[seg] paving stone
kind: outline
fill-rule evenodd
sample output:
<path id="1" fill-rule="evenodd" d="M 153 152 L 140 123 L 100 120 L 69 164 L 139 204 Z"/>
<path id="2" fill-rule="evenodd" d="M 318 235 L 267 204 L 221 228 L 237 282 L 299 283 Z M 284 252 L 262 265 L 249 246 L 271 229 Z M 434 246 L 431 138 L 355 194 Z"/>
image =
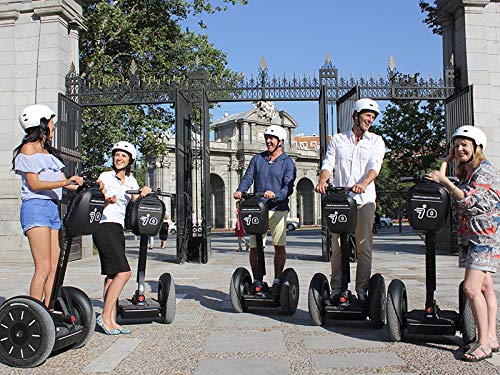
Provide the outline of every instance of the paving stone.
<path id="1" fill-rule="evenodd" d="M 376 368 L 380 367 L 397 366 L 404 366 L 407 364 L 394 353 L 383 352 L 381 353 L 367 353 L 359 354 L 361 353 L 335 354 L 316 354 L 311 356 L 314 368 L 322 369 L 329 368 L 347 368 L 370 367 Z"/>
<path id="2" fill-rule="evenodd" d="M 201 360 L 196 370 L 195 374 L 200 375 L 249 375 L 262 374 L 285 375 L 291 374 L 288 361 L 284 359 L 276 359 L 271 359 L 266 360 L 258 359 L 205 359 Z"/>
<path id="3" fill-rule="evenodd" d="M 83 371 L 86 373 L 105 372 L 109 372 L 113 370 L 128 354 L 136 348 L 139 343 L 145 339 L 143 338 L 121 338 L 112 345 L 103 353 L 89 364 L 89 365 L 85 367 Z"/>
<path id="4" fill-rule="evenodd" d="M 207 342 L 205 352 L 251 352 L 255 353 L 264 352 L 285 352 L 284 337 L 281 331 L 274 330 L 266 332 L 254 331 L 247 331 L 240 330 L 236 331 L 220 331 L 212 332 L 209 337 Z"/>
<path id="5" fill-rule="evenodd" d="M 273 327 L 280 326 L 282 323 L 278 320 L 268 316 L 260 315 L 256 315 L 249 313 L 227 313 L 219 315 L 215 322 L 215 327 L 248 327 L 252 328 L 263 327 Z"/>
<path id="6" fill-rule="evenodd" d="M 384 343 L 362 339 L 339 335 L 321 336 L 310 336 L 306 336 L 302 339 L 306 348 L 311 350 L 320 349 L 329 349 L 352 348 L 376 348 L 385 347 Z"/>

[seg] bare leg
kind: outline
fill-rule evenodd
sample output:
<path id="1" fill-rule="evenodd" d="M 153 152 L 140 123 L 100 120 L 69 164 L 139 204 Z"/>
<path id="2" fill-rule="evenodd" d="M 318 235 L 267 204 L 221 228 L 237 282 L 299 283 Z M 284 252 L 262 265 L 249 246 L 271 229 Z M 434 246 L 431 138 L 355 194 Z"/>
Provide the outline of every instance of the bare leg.
<path id="1" fill-rule="evenodd" d="M 494 288 L 493 278 L 490 272 L 487 272 L 483 283 L 482 292 L 484 296 L 487 305 L 488 321 L 488 334 L 490 346 L 493 345 L 494 348 L 498 347 L 498 341 L 496 329 L 496 319 L 498 306 L 497 304 L 497 300 Z"/>
<path id="2" fill-rule="evenodd" d="M 488 311 L 486 301 L 482 291 L 482 287 L 485 280 L 486 274 L 485 272 L 466 268 L 465 272 L 464 289 L 471 307 L 472 312 L 475 320 L 478 332 L 478 340 L 477 340 L 486 351 L 490 350 L 488 332 Z M 485 355 L 479 348 L 473 354 L 478 357 Z M 468 357 L 471 357 L 467 354 L 464 354 Z"/>
<path id="3" fill-rule="evenodd" d="M 41 301 L 43 298 L 45 288 L 47 280 L 51 271 L 51 230 L 47 227 L 35 227 L 26 232 L 30 245 L 31 252 L 35 263 L 35 271 L 30 286 L 30 296 Z M 46 305 L 48 305 L 48 298 L 46 298 Z"/>
<path id="4" fill-rule="evenodd" d="M 117 329 L 122 328 L 116 325 L 116 316 L 115 318 L 116 310 L 116 304 L 125 284 L 129 280 L 131 273 L 130 271 L 117 273 L 109 284 L 106 290 L 105 295 L 104 306 L 102 314 L 102 317 L 104 324 L 108 330 Z"/>
<path id="5" fill-rule="evenodd" d="M 286 253 L 285 246 L 279 246 L 275 245 L 274 247 L 275 251 L 274 262 L 274 266 L 275 278 L 280 280 L 285 266 L 286 260 Z"/>
<path id="6" fill-rule="evenodd" d="M 51 265 L 51 269 L 46 281 L 44 291 L 45 289 L 45 295 L 46 305 L 48 306 L 53 286 L 59 258 L 60 257 L 59 234 L 59 230 L 51 230 L 51 260 L 50 258 Z"/>

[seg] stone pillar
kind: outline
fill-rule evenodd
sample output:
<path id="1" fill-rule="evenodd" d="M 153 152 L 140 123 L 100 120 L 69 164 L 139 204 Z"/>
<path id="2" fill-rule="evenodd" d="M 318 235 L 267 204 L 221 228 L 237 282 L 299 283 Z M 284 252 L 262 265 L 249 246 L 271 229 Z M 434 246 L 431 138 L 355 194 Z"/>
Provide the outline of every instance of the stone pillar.
<path id="1" fill-rule="evenodd" d="M 65 77 L 72 62 L 76 63 L 77 49 L 71 54 L 70 45 L 78 47 L 78 30 L 83 28 L 82 8 L 75 0 L 63 0 L 31 1 L 11 0 L 0 2 L 0 110 L 2 114 L 0 118 L 0 177 L 2 181 L 0 185 L 0 262 L 32 260 L 28 243 L 22 232 L 19 222 L 20 201 L 19 196 L 21 181 L 11 170 L 12 151 L 21 141 L 24 134 L 17 120 L 19 113 L 25 106 L 33 104 L 46 104 L 57 113 L 57 94 L 65 92 Z M 84 246 L 88 246 L 88 241 L 84 240 Z"/>
<path id="2" fill-rule="evenodd" d="M 455 62 L 460 71 L 460 86 L 473 85 L 473 99 L 474 125 L 480 128 L 487 134 L 488 144 L 485 154 L 496 167 L 500 169 L 500 2 L 484 0 L 438 0 L 438 21 L 443 27 L 443 58 L 447 67 L 451 50 L 454 54 Z"/>

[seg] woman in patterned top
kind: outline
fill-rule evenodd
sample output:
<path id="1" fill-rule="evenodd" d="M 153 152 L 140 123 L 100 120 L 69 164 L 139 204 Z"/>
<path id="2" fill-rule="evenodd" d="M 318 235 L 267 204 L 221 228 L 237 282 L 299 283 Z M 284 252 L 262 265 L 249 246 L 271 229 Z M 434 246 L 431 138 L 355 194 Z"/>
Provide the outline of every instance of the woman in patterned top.
<path id="1" fill-rule="evenodd" d="M 48 107 L 44 105 L 32 105 L 25 108 L 20 115 L 19 120 L 22 127 L 26 133 L 20 145 L 13 150 L 13 170 L 22 177 L 20 222 L 23 232 L 28 238 L 35 265 L 35 270 L 30 286 L 30 296 L 39 300 L 45 296 L 45 304 L 48 305 L 60 252 L 59 243 L 59 230 L 61 226 L 58 205 L 62 195 L 62 187 L 73 190 L 83 183 L 83 178 L 74 175 L 67 180 L 63 172 L 64 166 L 58 152 L 50 145 L 55 131 L 55 113 Z"/>
<path id="2" fill-rule="evenodd" d="M 498 352 L 499 346 L 496 333 L 497 300 L 495 294 L 492 273 L 496 272 L 499 255 L 500 231 L 498 227 L 500 222 L 500 189 L 499 178 L 496 170 L 483 154 L 486 144 L 486 136 L 481 130 L 473 126 L 466 125 L 458 128 L 452 137 L 452 147 L 449 154 L 444 160 L 439 171 L 430 172 L 427 177 L 443 185 L 451 194 L 456 201 L 459 221 L 458 234 L 461 249 L 459 253 L 459 267 L 465 267 L 464 289 L 471 307 L 478 331 L 477 341 L 464 353 L 463 361 L 476 362 L 492 357 L 492 352 Z M 456 187 L 445 175 L 447 165 L 454 159 L 456 163 L 456 169 L 459 182 Z"/>

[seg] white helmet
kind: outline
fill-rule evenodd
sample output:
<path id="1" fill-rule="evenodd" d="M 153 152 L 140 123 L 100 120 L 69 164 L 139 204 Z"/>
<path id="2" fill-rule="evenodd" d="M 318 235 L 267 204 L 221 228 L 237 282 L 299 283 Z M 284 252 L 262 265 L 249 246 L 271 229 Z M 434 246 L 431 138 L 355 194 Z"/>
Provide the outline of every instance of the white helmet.
<path id="1" fill-rule="evenodd" d="M 119 150 L 124 151 L 130 154 L 132 159 L 131 162 L 136 159 L 136 150 L 134 146 L 130 143 L 125 141 L 121 141 L 114 144 L 112 149 L 112 153 L 113 155 L 115 151 Z"/>
<path id="2" fill-rule="evenodd" d="M 465 125 L 458 128 L 452 136 L 452 142 L 456 137 L 461 137 L 468 138 L 473 140 L 477 146 L 481 146 L 483 150 L 486 148 L 487 139 L 485 133 L 480 129 L 474 126 L 469 125 Z"/>
<path id="3" fill-rule="evenodd" d="M 287 137 L 287 133 L 285 129 L 283 127 L 276 125 L 271 125 L 264 131 L 264 136 L 269 135 L 269 136 L 273 136 L 279 139 L 280 140 L 286 141 Z"/>
<path id="4" fill-rule="evenodd" d="M 353 115 L 356 112 L 360 113 L 361 111 L 366 110 L 370 110 L 376 113 L 377 117 L 380 113 L 380 108 L 377 102 L 371 99 L 367 98 L 364 98 L 357 100 L 354 105 Z"/>
<path id="5" fill-rule="evenodd" d="M 43 118 L 49 121 L 51 118 L 57 116 L 47 105 L 36 104 L 25 107 L 19 116 L 19 120 L 20 124 L 24 130 L 41 125 L 41 119 Z"/>

